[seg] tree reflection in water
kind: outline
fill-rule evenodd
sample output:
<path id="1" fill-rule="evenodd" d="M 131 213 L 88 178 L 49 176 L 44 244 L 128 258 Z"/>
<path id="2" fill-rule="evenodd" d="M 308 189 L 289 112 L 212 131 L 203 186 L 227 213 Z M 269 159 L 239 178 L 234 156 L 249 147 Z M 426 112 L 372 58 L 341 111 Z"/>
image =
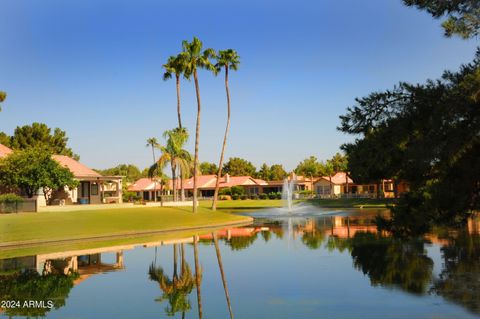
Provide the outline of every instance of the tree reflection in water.
<path id="1" fill-rule="evenodd" d="M 470 234 L 463 232 L 452 238 L 450 238 L 449 243 L 441 249 L 444 261 L 444 268 L 441 273 L 438 280 L 436 280 L 432 291 L 450 301 L 461 305 L 473 312 L 480 314 L 480 236 L 477 234 Z"/>
<path id="2" fill-rule="evenodd" d="M 423 294 L 427 292 L 430 283 L 432 279 L 433 261 L 426 254 L 423 240 L 403 240 L 396 238 L 388 237 L 384 237 L 378 234 L 357 232 L 350 242 L 351 253 L 355 267 L 360 270 L 369 277 L 373 286 L 379 285 L 387 287 L 397 287 L 408 292 L 418 294 Z"/>
<path id="3" fill-rule="evenodd" d="M 182 318 L 184 317 L 185 313 L 191 309 L 190 301 L 189 301 L 188 296 L 192 291 L 195 286 L 195 275 L 192 274 L 191 268 L 185 259 L 185 253 L 184 244 L 181 244 L 181 256 L 180 275 L 178 275 L 177 268 L 177 255 L 178 245 L 173 245 L 174 253 L 174 266 L 172 279 L 167 275 L 162 267 L 157 267 L 153 262 L 150 266 L 148 271 L 150 280 L 158 282 L 160 288 L 163 292 L 162 296 L 155 300 L 162 302 L 166 300 L 168 301 L 168 305 L 165 309 L 166 314 L 173 317 L 177 312 L 182 312 Z M 201 270 L 198 275 L 201 281 Z"/>
<path id="4" fill-rule="evenodd" d="M 74 285 L 74 280 L 78 278 L 78 273 L 71 273 L 65 274 L 61 271 L 54 271 L 48 274 L 41 275 L 35 269 L 27 269 L 0 276 L 0 300 L 12 300 L 19 301 L 22 306 L 24 302 L 33 300 L 38 301 L 44 301 L 45 307 L 29 307 L 9 308 L 5 309 L 6 315 L 11 316 L 44 317 L 51 309 L 47 307 L 47 301 L 52 301 L 54 310 L 64 306 L 71 290 Z"/>

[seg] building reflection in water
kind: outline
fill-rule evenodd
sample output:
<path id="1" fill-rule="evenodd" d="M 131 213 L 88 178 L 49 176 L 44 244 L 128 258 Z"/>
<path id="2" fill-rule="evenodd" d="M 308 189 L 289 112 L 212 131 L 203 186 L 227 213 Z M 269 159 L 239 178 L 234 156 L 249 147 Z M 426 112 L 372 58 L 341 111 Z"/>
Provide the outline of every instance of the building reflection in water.
<path id="1" fill-rule="evenodd" d="M 224 289 L 226 309 L 232 319 L 234 311 L 227 283 L 229 272 L 224 268 L 219 241 L 232 251 L 247 249 L 259 238 L 268 243 L 272 238 L 298 241 L 310 249 L 336 251 L 350 254 L 353 262 L 353 267 L 367 276 L 372 286 L 380 286 L 397 289 L 416 295 L 435 294 L 450 302 L 460 305 L 476 314 L 480 314 L 480 220 L 470 220 L 464 230 L 437 230 L 420 238 L 409 239 L 395 238 L 384 232 L 378 232 L 374 222 L 374 216 L 340 216 L 336 215 L 313 218 L 292 218 L 288 220 L 261 220 L 250 226 L 226 229 L 207 234 L 180 239 L 143 243 L 143 247 L 171 247 L 173 271 L 167 275 L 162 265 L 157 264 L 156 255 L 148 270 L 148 279 L 157 282 L 162 294 L 157 301 L 166 303 L 165 313 L 170 316 L 180 312 L 183 318 L 192 308 L 189 297 L 195 289 L 199 318 L 203 318 L 202 297 L 202 273 L 198 243 L 206 244 L 215 250 L 218 266 L 218 273 Z M 38 255 L 0 260 L 0 299 L 37 300 L 55 299 L 54 309 L 64 306 L 72 288 L 96 274 L 124 270 L 124 250 L 134 249 L 135 245 L 121 246 Z M 3 309 L 6 315 L 43 316 L 51 309 Z M 428 249 L 433 243 L 440 248 L 441 260 L 436 260 L 428 254 Z M 186 254 L 189 250 L 193 255 L 195 264 L 189 265 Z M 434 262 L 441 265 L 439 276 L 433 273 Z"/>

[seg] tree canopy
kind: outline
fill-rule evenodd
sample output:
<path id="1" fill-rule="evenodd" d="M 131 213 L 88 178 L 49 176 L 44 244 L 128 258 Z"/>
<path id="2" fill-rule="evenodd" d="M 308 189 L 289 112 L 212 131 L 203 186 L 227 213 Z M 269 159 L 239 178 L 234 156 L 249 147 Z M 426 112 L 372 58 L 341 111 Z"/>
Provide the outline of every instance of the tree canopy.
<path id="1" fill-rule="evenodd" d="M 0 184 L 9 187 L 14 187 L 24 190 L 27 196 L 31 198 L 42 188 L 45 196 L 48 202 L 48 190 L 57 190 L 66 187 L 72 188 L 77 186 L 78 184 L 70 170 L 61 166 L 58 162 L 53 159 L 50 152 L 42 148 L 36 147 L 14 152 L 0 161 Z"/>
<path id="2" fill-rule="evenodd" d="M 401 83 L 391 90 L 373 93 L 364 98 L 356 100 L 358 104 L 347 109 L 347 113 L 341 117 L 340 131 L 358 136 L 355 141 L 342 146 L 349 159 L 348 165 L 353 177 L 363 180 L 379 178 L 394 178 L 409 182 L 411 191 L 394 210 L 393 222 L 406 222 L 415 220 L 417 230 L 425 230 L 433 223 L 454 223 L 465 220 L 469 215 L 469 211 L 480 208 L 480 111 L 480 51 L 472 63 L 462 66 L 458 72 L 445 72 L 441 79 L 416 85 Z M 414 230 L 405 225 L 398 230 L 410 232 Z"/>
<path id="3" fill-rule="evenodd" d="M 218 170 L 218 168 L 216 164 L 214 163 L 206 162 L 202 162 L 200 165 L 200 171 L 202 175 L 213 175 L 217 174 Z"/>
<path id="4" fill-rule="evenodd" d="M 446 17 L 446 19 L 442 24 L 446 36 L 458 35 L 465 39 L 475 37 L 479 35 L 480 27 L 480 2 L 477 0 L 454 0 L 450 1 L 444 0 L 404 0 L 404 3 L 408 6 L 414 6 L 419 9 L 425 10 L 435 18 L 439 18 Z"/>
<path id="5" fill-rule="evenodd" d="M 30 125 L 18 126 L 15 130 L 13 136 L 9 137 L 6 133 L 0 132 L 0 143 L 1 143 L 14 149 L 21 150 L 33 147 L 38 147 L 48 149 L 52 154 L 65 155 L 79 160 L 79 156 L 73 153 L 72 149 L 67 146 L 68 138 L 65 131 L 64 131 L 59 128 L 55 128 L 52 135 L 52 129 L 45 124 L 35 122 Z"/>
<path id="6" fill-rule="evenodd" d="M 323 163 L 318 161 L 318 159 L 314 156 L 310 156 L 310 157 L 305 159 L 298 164 L 294 171 L 297 175 L 303 175 L 309 177 L 324 176 L 325 174 L 324 170 Z"/>
<path id="7" fill-rule="evenodd" d="M 229 174 L 233 176 L 255 176 L 256 173 L 256 169 L 254 165 L 250 162 L 244 159 L 236 157 L 232 157 L 234 158 L 231 158 L 225 163 L 223 167 L 223 171 L 225 174 Z"/>
<path id="8" fill-rule="evenodd" d="M 95 170 L 103 175 L 112 176 L 125 176 L 125 182 L 132 183 L 139 179 L 143 177 L 147 177 L 148 168 L 142 172 L 140 170 L 138 167 L 132 164 L 120 164 L 114 167 L 101 170 Z"/>

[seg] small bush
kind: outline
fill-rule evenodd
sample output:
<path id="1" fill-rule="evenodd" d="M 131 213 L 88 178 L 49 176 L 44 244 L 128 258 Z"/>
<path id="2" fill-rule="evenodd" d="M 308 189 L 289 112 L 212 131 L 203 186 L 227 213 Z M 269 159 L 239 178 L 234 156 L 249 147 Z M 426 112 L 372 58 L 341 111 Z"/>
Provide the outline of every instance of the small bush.
<path id="1" fill-rule="evenodd" d="M 251 196 L 250 194 L 250 199 L 255 200 L 259 199 L 259 196 L 256 194 L 252 194 Z"/>
<path id="2" fill-rule="evenodd" d="M 23 202 L 23 198 L 17 195 L 12 193 L 10 193 L 6 194 L 0 195 L 0 204 L 4 204 L 2 203 L 9 204 L 21 203 Z"/>
<path id="3" fill-rule="evenodd" d="M 276 199 L 277 193 L 273 192 L 268 194 L 268 198 L 274 200 L 272 199 Z"/>
<path id="4" fill-rule="evenodd" d="M 248 197 L 247 195 L 241 195 L 240 198 L 241 200 L 245 200 L 249 198 Z"/>
<path id="5" fill-rule="evenodd" d="M 232 192 L 230 187 L 226 187 L 228 188 L 223 188 L 219 190 L 219 195 L 232 195 Z"/>
<path id="6" fill-rule="evenodd" d="M 231 195 L 243 195 L 245 193 L 245 189 L 243 187 L 239 186 L 234 186 L 230 188 L 231 192 Z"/>
<path id="7" fill-rule="evenodd" d="M 235 195 L 231 195 L 232 199 L 234 200 L 238 200 L 240 196 L 241 195 L 233 194 Z"/>
<path id="8" fill-rule="evenodd" d="M 264 200 L 268 198 L 268 195 L 264 193 L 260 193 L 262 194 L 259 194 L 259 198 L 262 200 Z"/>
<path id="9" fill-rule="evenodd" d="M 276 198 L 277 199 L 281 199 L 282 197 L 282 193 L 281 192 L 277 192 L 276 195 L 275 199 Z"/>

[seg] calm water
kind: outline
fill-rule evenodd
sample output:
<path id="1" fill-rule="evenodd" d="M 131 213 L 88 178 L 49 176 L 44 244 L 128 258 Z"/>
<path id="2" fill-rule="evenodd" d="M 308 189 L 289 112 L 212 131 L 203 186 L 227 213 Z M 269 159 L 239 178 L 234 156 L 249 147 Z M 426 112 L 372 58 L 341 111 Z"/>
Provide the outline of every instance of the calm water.
<path id="1" fill-rule="evenodd" d="M 377 211 L 351 211 L 305 211 L 294 217 L 276 215 L 276 211 L 257 212 L 254 226 L 217 231 L 218 244 L 233 314 L 237 318 L 473 318 L 480 316 L 480 242 L 477 224 L 472 223 L 463 232 L 441 232 L 413 240 L 399 240 L 377 232 L 372 220 Z M 134 246 L 108 247 L 88 251 L 59 253 L 0 260 L 0 300 L 42 300 L 54 302 L 53 309 L 2 309 L 0 317 L 19 316 L 44 316 L 53 318 L 199 318 L 198 300 L 200 296 L 202 318 L 228 318 L 229 314 L 215 247 L 212 234 L 199 235 L 197 246 L 193 244 L 194 238 L 182 238 L 177 241 L 139 244 Z M 195 264 L 195 254 L 198 259 L 198 269 Z M 201 290 L 196 290 L 198 280 Z"/>

